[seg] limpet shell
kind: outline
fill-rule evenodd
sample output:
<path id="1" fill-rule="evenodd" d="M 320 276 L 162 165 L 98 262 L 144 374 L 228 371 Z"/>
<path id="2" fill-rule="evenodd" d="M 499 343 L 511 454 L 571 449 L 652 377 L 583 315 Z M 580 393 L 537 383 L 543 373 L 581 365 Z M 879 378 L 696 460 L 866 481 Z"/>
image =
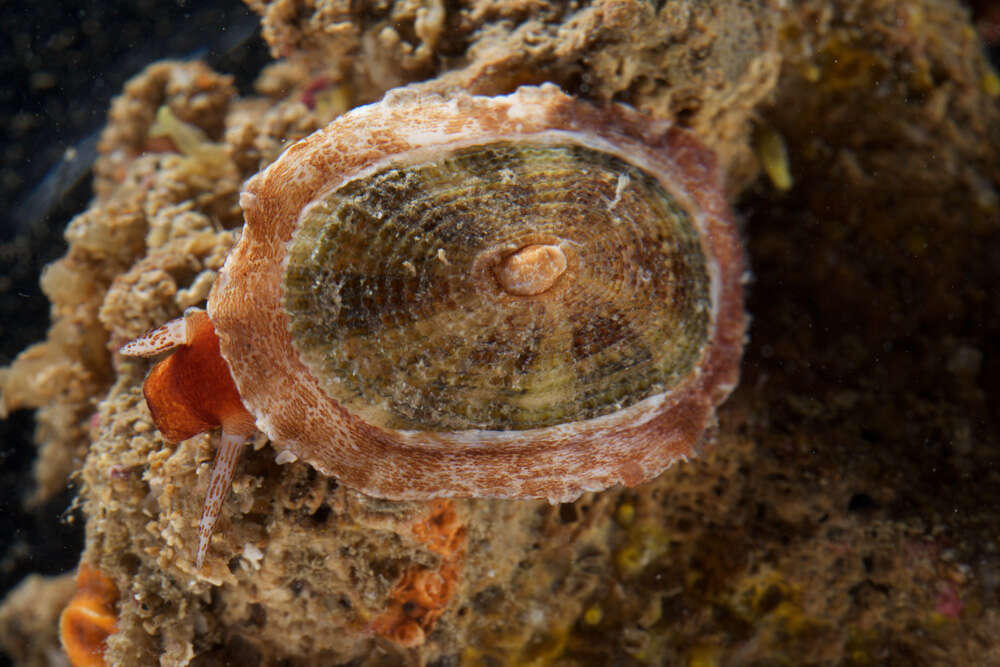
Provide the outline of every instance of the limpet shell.
<path id="1" fill-rule="evenodd" d="M 741 283 L 743 264 L 738 237 L 718 181 L 713 157 L 690 133 L 622 106 L 596 107 L 546 84 L 498 97 L 428 95 L 406 89 L 389 93 L 382 102 L 355 109 L 286 150 L 271 166 L 248 181 L 240 200 L 247 223 L 210 296 L 208 312 L 243 403 L 275 446 L 364 493 L 396 500 L 447 496 L 540 497 L 556 502 L 617 484 L 636 485 L 692 454 L 715 409 L 736 385 L 745 327 Z"/>

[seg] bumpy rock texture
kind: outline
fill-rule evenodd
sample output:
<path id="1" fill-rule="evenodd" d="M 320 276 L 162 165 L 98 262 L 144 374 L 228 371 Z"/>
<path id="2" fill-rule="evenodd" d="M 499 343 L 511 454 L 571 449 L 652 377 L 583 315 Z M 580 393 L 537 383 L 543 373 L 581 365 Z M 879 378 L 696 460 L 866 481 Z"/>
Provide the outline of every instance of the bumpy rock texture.
<path id="1" fill-rule="evenodd" d="M 71 249 L 42 278 L 55 315 L 49 339 L 25 352 L 3 377 L 4 405 L 40 405 L 39 493 L 52 492 L 81 464 L 88 545 L 82 557 L 112 579 L 120 591 L 118 633 L 110 639 L 109 664 L 583 664 L 1000 664 L 1000 558 L 995 527 L 1000 497 L 1000 440 L 988 397 L 998 393 L 1000 310 L 995 286 L 1000 278 L 1000 87 L 964 11 L 953 1 L 844 0 L 777 3 L 599 1 L 576 4 L 512 0 L 453 2 L 254 2 L 278 61 L 260 75 L 256 96 L 239 100 L 227 78 L 196 64 L 163 63 L 138 76 L 115 104 L 102 143 L 94 203 L 67 231 Z M 236 198 L 240 183 L 293 142 L 348 108 L 404 83 L 496 94 L 542 79 L 590 99 L 622 101 L 693 128 L 718 154 L 737 212 L 744 218 L 754 279 L 747 308 L 754 318 L 741 386 L 720 411 L 717 436 L 700 459 L 675 467 L 645 487 L 586 495 L 573 504 L 476 500 L 398 504 L 364 497 L 298 463 L 279 465 L 263 440 L 244 458 L 202 574 L 193 570 L 193 540 L 215 444 L 209 435 L 168 446 L 153 429 L 138 386 L 148 366 L 114 355 L 121 342 L 203 301 L 241 223 Z M 0 611 L 0 641 L 25 664 L 43 664 L 43 653 L 23 650 L 22 596 L 14 593 Z M 782 176 L 784 145 L 792 183 Z"/>

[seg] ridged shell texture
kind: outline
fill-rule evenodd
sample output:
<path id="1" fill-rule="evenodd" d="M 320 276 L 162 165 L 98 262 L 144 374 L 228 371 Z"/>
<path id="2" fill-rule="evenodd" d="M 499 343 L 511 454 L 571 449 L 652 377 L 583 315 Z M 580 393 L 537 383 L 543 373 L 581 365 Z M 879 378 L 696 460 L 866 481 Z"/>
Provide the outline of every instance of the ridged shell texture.
<path id="1" fill-rule="evenodd" d="M 282 287 L 294 345 L 327 393 L 369 423 L 398 430 L 522 430 L 603 416 L 675 386 L 697 364 L 709 334 L 709 280 L 697 232 L 689 215 L 655 178 L 623 160 L 559 137 L 548 141 L 490 142 L 448 151 L 425 163 L 388 165 L 330 191 L 306 211 L 293 238 Z M 565 269 L 541 294 L 512 294 L 497 280 L 497 269 L 509 255 L 531 245 L 550 245 L 565 254 Z"/>
<path id="2" fill-rule="evenodd" d="M 621 105 L 593 105 L 545 84 L 497 97 L 428 94 L 413 88 L 392 91 L 382 101 L 352 110 L 289 148 L 272 165 L 249 180 L 240 198 L 247 222 L 214 287 L 208 310 L 242 401 L 276 448 L 369 495 L 402 500 L 454 496 L 573 498 L 585 491 L 647 481 L 678 460 L 692 455 L 717 406 L 736 384 L 744 331 L 741 250 L 710 154 L 691 133 Z"/>

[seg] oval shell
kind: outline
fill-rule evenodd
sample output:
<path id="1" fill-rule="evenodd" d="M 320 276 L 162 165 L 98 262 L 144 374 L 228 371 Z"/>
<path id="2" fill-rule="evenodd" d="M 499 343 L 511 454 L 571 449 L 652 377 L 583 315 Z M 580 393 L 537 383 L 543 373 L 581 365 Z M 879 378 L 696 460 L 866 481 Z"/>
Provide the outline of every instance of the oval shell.
<path id="1" fill-rule="evenodd" d="M 741 290 L 742 258 L 736 231 L 719 187 L 713 157 L 688 133 L 622 106 L 597 108 L 547 85 L 493 98 L 459 95 L 447 98 L 404 90 L 389 94 L 382 102 L 353 110 L 288 149 L 274 164 L 247 182 L 240 201 L 247 218 L 242 237 L 228 259 L 209 301 L 209 312 L 243 402 L 273 443 L 347 485 L 372 495 L 400 500 L 447 496 L 537 497 L 564 502 L 586 491 L 644 482 L 693 452 L 715 409 L 736 384 L 745 326 Z"/>

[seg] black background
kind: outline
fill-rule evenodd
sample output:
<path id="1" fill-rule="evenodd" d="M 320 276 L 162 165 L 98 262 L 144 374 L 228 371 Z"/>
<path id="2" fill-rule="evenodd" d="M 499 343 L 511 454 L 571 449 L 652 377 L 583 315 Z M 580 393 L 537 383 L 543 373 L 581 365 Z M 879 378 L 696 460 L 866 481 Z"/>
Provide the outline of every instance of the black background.
<path id="1" fill-rule="evenodd" d="M 235 74 L 241 92 L 249 92 L 254 75 L 269 58 L 259 34 L 257 16 L 237 0 L 143 0 L 135 3 L 43 1 L 0 3 L 0 366 L 7 365 L 22 348 L 44 337 L 48 321 L 48 303 L 37 285 L 41 268 L 66 250 L 61 234 L 72 215 L 83 210 L 91 196 L 89 170 L 96 135 L 104 124 L 111 98 L 120 92 L 125 81 L 153 61 L 168 57 L 205 59 L 218 70 Z M 74 569 L 83 546 L 82 521 L 69 521 L 67 510 L 76 491 L 72 488 L 40 509 L 26 510 L 24 500 L 31 491 L 33 413 L 25 409 L 0 422 L 0 599 L 29 573 L 54 574 Z M 76 178 L 47 181 L 59 183 L 54 191 L 42 191 L 46 176 L 59 167 L 68 148 L 78 148 Z M 0 665 L 11 664 L 0 651 Z"/>

